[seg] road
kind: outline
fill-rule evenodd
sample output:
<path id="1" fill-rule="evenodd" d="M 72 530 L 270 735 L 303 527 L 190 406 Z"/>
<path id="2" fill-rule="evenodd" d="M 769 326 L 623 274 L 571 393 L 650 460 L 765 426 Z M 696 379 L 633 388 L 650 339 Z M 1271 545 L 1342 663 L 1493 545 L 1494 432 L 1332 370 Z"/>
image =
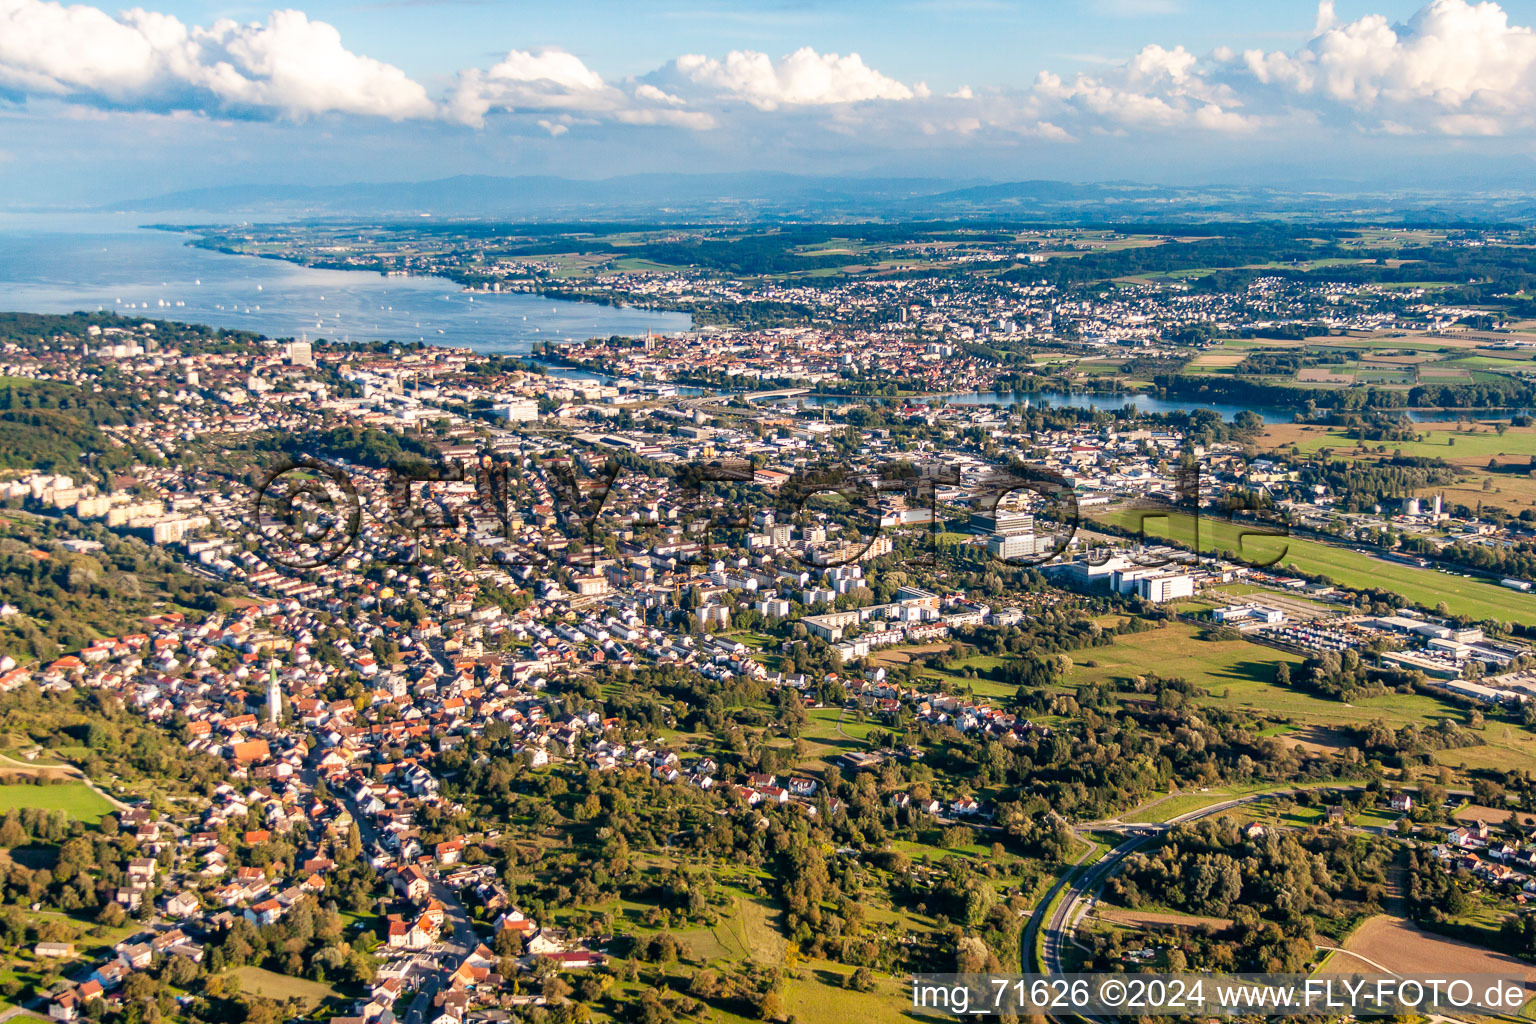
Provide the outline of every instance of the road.
<path id="1" fill-rule="evenodd" d="M 452 925 L 452 937 L 443 941 L 436 948 L 454 958 L 461 958 L 475 947 L 481 940 L 475 930 L 469 913 L 454 891 L 436 877 L 429 877 L 429 895 L 444 906 L 446 921 Z M 380 832 L 347 797 L 347 802 L 351 813 L 359 828 L 360 835 L 366 849 L 379 842 Z"/>
<path id="2" fill-rule="evenodd" d="M 429 877 L 429 894 L 444 906 L 445 920 L 452 926 L 452 935 L 432 948 L 429 952 L 445 960 L 454 968 L 481 941 L 468 912 L 456 893 L 436 877 Z M 402 1018 L 402 1024 L 425 1024 L 442 982 L 442 970 L 426 972 L 425 979 Z M 381 832 L 360 810 L 348 795 L 341 794 L 360 832 L 365 851 L 380 842 Z M 318 772 L 311 766 L 306 765 L 299 775 L 312 792 L 318 780 Z M 312 749 L 320 749 L 319 739 L 311 737 Z"/>
<path id="3" fill-rule="evenodd" d="M 1073 871 L 1087 857 L 1086 853 L 1064 874 L 1037 908 L 1024 932 L 1022 964 L 1032 966 L 1035 936 L 1040 929 L 1043 914 L 1064 884 L 1068 888 L 1046 925 L 1040 965 L 1041 973 L 1060 974 L 1063 970 L 1064 943 L 1071 942 L 1078 922 L 1087 911 L 1090 899 L 1095 897 L 1124 858 L 1178 825 L 1220 813 L 1245 804 L 1299 793 L 1301 788 L 1259 792 L 1216 803 L 1175 817 L 1164 823 L 1124 823 L 1114 819 L 1077 826 L 1077 831 L 1137 832 L 1074 878 Z M 1311 792 L 1352 793 L 1365 789 L 1361 783 L 1322 787 L 1306 787 Z M 1453 790 L 1452 795 L 1467 795 L 1467 791 Z"/>
<path id="4" fill-rule="evenodd" d="M 1175 817 L 1164 823 L 1123 823 L 1115 819 L 1078 826 L 1078 831 L 1133 831 L 1140 834 L 1133 835 L 1075 878 L 1047 925 L 1041 968 L 1048 973 L 1060 973 L 1062 943 L 1067 941 L 1080 915 L 1079 907 L 1101 888 L 1115 868 L 1127 855 L 1178 825 L 1221 813 L 1244 804 L 1295 793 L 1298 789 L 1255 793 L 1216 803 Z M 1360 784 L 1327 788 L 1328 792 L 1352 792 L 1364 789 Z M 1050 904 L 1048 900 L 1041 905 L 1041 910 Z"/>

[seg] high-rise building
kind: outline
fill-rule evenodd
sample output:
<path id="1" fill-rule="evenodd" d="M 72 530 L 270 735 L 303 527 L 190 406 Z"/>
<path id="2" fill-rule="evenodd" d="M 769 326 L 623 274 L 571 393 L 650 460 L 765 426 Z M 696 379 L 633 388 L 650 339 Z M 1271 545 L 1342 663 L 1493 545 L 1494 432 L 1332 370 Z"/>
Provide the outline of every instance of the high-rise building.
<path id="1" fill-rule="evenodd" d="M 1024 511 L 1009 511 L 995 508 L 992 512 L 971 512 L 969 523 L 972 529 L 1002 536 L 1011 536 L 1021 534 L 1032 533 L 1034 529 L 1034 518 L 1032 513 Z"/>
<path id="2" fill-rule="evenodd" d="M 314 366 L 312 347 L 307 341 L 295 341 L 288 344 L 288 357 L 290 364 L 298 366 Z"/>
<path id="3" fill-rule="evenodd" d="M 1040 537 L 1032 533 L 1021 534 L 995 534 L 988 538 L 986 544 L 987 550 L 993 557 L 1005 560 L 1036 555 L 1042 552 L 1049 552 L 1055 544 L 1052 537 Z"/>
<path id="4" fill-rule="evenodd" d="M 503 419 L 512 422 L 522 422 L 538 420 L 538 401 L 532 398 L 516 397 L 508 400 L 493 407 L 494 412 Z"/>

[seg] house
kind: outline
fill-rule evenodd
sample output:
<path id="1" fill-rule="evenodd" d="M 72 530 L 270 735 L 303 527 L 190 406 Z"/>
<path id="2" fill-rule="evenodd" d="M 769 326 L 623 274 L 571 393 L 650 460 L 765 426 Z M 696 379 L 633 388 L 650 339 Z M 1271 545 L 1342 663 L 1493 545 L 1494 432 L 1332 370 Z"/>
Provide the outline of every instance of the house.
<path id="1" fill-rule="evenodd" d="M 561 969 L 584 969 L 603 963 L 603 954 L 587 950 L 577 950 L 544 954 L 547 958 L 553 960 Z"/>
<path id="2" fill-rule="evenodd" d="M 149 967 L 153 960 L 154 952 L 153 948 L 147 943 L 140 942 L 126 945 L 119 948 L 118 953 L 120 960 L 129 967 L 135 969 L 143 969 Z"/>
<path id="3" fill-rule="evenodd" d="M 65 942 L 39 942 L 34 946 L 33 955 L 39 959 L 54 958 L 70 958 L 75 955 L 74 944 Z"/>
<path id="4" fill-rule="evenodd" d="M 92 980 L 73 988 L 65 991 L 54 997 L 49 1006 L 49 1016 L 53 1019 L 63 1021 L 73 1021 L 78 1019 L 86 1006 L 94 999 L 101 998 L 104 988 L 97 982 Z"/>
<path id="5" fill-rule="evenodd" d="M 274 924 L 283 916 L 284 906 L 275 899 L 268 899 L 256 904 L 246 910 L 244 916 L 255 925 L 262 926 Z"/>
<path id="6" fill-rule="evenodd" d="M 788 781 L 788 791 L 796 797 L 807 798 L 814 796 L 819 786 L 816 780 L 806 778 L 794 777 Z"/>
<path id="7" fill-rule="evenodd" d="M 195 894 L 189 890 L 185 890 L 167 899 L 165 906 L 165 912 L 168 916 L 176 918 L 187 918 L 197 913 L 200 908 L 200 902 Z"/>
<path id="8" fill-rule="evenodd" d="M 54 997 L 49 1006 L 49 1015 L 52 1019 L 62 1021 L 73 1021 L 79 1018 L 81 1001 L 76 990 L 68 990 Z"/>
<path id="9" fill-rule="evenodd" d="M 1413 799 L 1410 794 L 1400 792 L 1392 794 L 1389 801 L 1389 808 L 1395 811 L 1404 812 L 1411 810 L 1413 806 Z"/>
<path id="10" fill-rule="evenodd" d="M 414 951 L 427 948 L 437 941 L 440 922 L 436 922 L 428 915 L 424 914 L 413 921 L 406 922 L 397 915 L 390 915 L 387 940 L 389 947 Z"/>
<path id="11" fill-rule="evenodd" d="M 126 978 L 130 972 L 130 968 L 120 960 L 113 960 L 95 969 L 89 979 L 95 982 L 104 990 L 108 991 L 116 989 Z"/>
<path id="12" fill-rule="evenodd" d="M 425 899 L 430 891 L 430 881 L 420 868 L 414 865 L 410 865 L 394 875 L 393 882 L 396 889 L 407 898 L 415 902 L 419 902 Z"/>
<path id="13" fill-rule="evenodd" d="M 270 756 L 269 743 L 265 740 L 252 740 L 232 744 L 230 750 L 231 756 L 235 761 L 247 764 L 265 760 Z"/>

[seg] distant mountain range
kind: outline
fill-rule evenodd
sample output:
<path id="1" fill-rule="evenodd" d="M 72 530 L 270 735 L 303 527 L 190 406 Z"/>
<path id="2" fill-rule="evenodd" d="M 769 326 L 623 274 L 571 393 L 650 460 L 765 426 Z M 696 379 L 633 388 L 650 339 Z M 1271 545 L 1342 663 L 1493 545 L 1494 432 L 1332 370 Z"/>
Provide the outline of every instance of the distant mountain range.
<path id="1" fill-rule="evenodd" d="M 327 185 L 233 185 L 182 191 L 104 207 L 112 212 L 238 215 L 275 218 L 373 218 L 429 216 L 456 219 L 510 219 L 527 221 L 604 220 L 661 222 L 796 219 L 917 219 L 1085 221 L 1199 221 L 1266 218 L 1389 221 L 1536 220 L 1536 200 L 1527 192 L 1362 191 L 1343 182 L 1309 190 L 1232 186 L 1161 186 L 1126 182 L 1076 183 L 1040 180 L 1003 183 L 922 178 L 813 177 L 774 173 L 640 174 L 593 180 L 540 176 L 506 177 L 467 175 L 420 182 Z"/>

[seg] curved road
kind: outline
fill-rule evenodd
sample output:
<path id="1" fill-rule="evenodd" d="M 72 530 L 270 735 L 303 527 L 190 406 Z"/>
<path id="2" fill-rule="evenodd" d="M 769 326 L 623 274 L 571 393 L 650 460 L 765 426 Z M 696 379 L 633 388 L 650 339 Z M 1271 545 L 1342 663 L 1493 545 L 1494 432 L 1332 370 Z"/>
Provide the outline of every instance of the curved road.
<path id="1" fill-rule="evenodd" d="M 1364 784 L 1341 785 L 1264 791 L 1219 802 L 1175 817 L 1163 823 L 1133 824 L 1110 820 L 1075 826 L 1079 832 L 1095 829 L 1131 833 L 1130 837 L 1073 878 L 1074 871 L 1089 854 L 1081 856 L 1049 892 L 1032 916 L 1024 934 L 1023 965 L 1032 965 L 1035 937 L 1041 928 L 1044 911 L 1063 887 L 1067 889 L 1045 927 L 1045 936 L 1039 969 L 1046 974 L 1061 974 L 1064 943 L 1070 941 L 1077 923 L 1086 911 L 1089 898 L 1097 895 L 1115 869 L 1126 856 L 1180 824 L 1217 814 L 1245 804 L 1299 793 L 1304 789 L 1310 792 L 1351 793 L 1366 789 Z M 1467 795 L 1469 791 L 1449 790 L 1450 795 Z M 1402 789 L 1417 789 L 1413 785 Z"/>

